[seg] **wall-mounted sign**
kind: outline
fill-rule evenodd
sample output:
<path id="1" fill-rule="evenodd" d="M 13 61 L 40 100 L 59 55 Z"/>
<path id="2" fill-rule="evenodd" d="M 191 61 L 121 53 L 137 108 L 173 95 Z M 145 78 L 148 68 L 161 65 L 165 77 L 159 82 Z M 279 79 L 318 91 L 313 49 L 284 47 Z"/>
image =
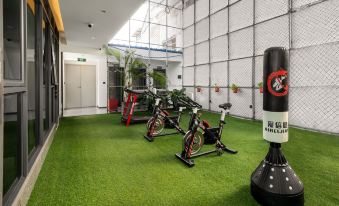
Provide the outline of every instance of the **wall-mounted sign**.
<path id="1" fill-rule="evenodd" d="M 86 62 L 86 58 L 77 58 L 77 61 L 80 62 Z"/>

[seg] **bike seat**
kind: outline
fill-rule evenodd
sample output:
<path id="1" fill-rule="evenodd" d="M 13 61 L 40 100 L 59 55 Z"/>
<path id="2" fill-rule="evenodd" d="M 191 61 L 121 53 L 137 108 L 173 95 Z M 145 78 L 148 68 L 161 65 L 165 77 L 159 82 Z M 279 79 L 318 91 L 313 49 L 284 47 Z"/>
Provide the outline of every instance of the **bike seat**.
<path id="1" fill-rule="evenodd" d="M 225 104 L 221 104 L 220 103 L 219 108 L 225 109 L 226 110 L 231 108 L 232 106 L 232 104 L 230 103 L 223 103 Z"/>

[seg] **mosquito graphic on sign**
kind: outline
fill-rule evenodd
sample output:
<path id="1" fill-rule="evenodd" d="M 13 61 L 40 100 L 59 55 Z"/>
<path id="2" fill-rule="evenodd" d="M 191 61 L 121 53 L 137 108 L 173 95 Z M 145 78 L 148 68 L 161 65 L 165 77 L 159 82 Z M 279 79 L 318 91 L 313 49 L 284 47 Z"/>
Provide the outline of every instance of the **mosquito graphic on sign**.
<path id="1" fill-rule="evenodd" d="M 286 70 L 282 69 L 278 70 L 280 71 L 273 72 L 268 76 L 267 83 L 268 90 L 272 95 L 277 96 L 284 96 L 288 94 L 288 86 L 287 77 L 288 73 Z"/>

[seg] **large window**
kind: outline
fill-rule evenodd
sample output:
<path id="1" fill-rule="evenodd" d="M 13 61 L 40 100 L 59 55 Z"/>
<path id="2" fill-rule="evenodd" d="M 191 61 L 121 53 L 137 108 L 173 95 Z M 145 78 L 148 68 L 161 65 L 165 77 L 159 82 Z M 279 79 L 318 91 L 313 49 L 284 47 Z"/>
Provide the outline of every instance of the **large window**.
<path id="1" fill-rule="evenodd" d="M 3 170 L 3 194 L 6 194 L 9 190 L 20 177 L 21 175 L 21 146 L 20 121 L 19 123 L 20 118 L 19 113 L 20 115 L 19 102 L 20 94 L 11 94 L 5 95 L 4 100 L 4 156 L 3 163 L 4 161 Z"/>
<path id="2" fill-rule="evenodd" d="M 133 78 L 133 89 L 143 89 L 153 87 L 166 89 L 181 88 L 181 80 L 176 77 L 182 74 L 182 37 L 182 16 L 183 0 L 145 0 L 144 2 L 121 28 L 114 36 L 109 43 L 109 46 L 123 55 L 125 51 L 132 51 L 136 59 L 144 63 L 144 67 L 140 68 L 140 73 L 146 74 Z M 172 82 L 167 81 L 165 86 L 162 86 L 156 82 L 154 76 L 149 75 L 157 65 L 161 65 L 168 77 L 172 79 L 176 78 L 177 80 Z M 108 96 L 109 104 L 120 100 L 116 98 L 124 91 L 120 88 L 109 84 L 108 91 Z M 117 63 L 115 59 L 108 59 L 109 65 Z M 108 82 L 114 81 L 114 75 L 108 75 Z M 169 64 L 177 65 L 170 68 Z"/>
<path id="3" fill-rule="evenodd" d="M 43 144 L 43 137 L 49 136 L 49 132 L 58 118 L 58 97 L 57 93 L 58 89 L 57 79 L 58 71 L 58 31 L 54 22 L 50 22 L 54 19 L 47 0 L 3 0 L 3 5 L 2 11 L 3 15 L 4 68 L 1 75 L 4 77 L 4 91 L 3 100 L 4 105 L 3 124 L 0 125 L 3 129 L 4 142 L 3 153 L 3 183 L 0 187 L 2 187 L 3 205 L 11 205 L 11 202 L 19 190 L 35 159 L 39 153 L 40 144 Z"/>
<path id="4" fill-rule="evenodd" d="M 22 1 L 20 0 L 3 0 L 3 31 L 4 40 L 3 38 L 4 46 L 4 71 L 5 86 L 9 86 L 7 90 L 5 87 L 4 104 L 4 120 L 3 129 L 4 133 L 3 170 L 3 195 L 7 197 L 7 193 L 13 188 L 22 175 L 22 152 L 21 148 L 22 138 L 21 130 L 22 124 L 22 114 L 21 110 L 22 100 L 22 95 L 23 87 L 13 87 L 16 86 L 22 86 L 23 74 L 21 53 L 22 43 L 21 35 L 22 31 L 21 27 Z"/>
<path id="5" fill-rule="evenodd" d="M 3 22 L 4 28 L 3 26 L 4 38 L 4 79 L 9 80 L 22 80 L 22 71 L 20 63 L 21 55 L 21 33 L 20 20 L 21 14 L 20 9 L 21 11 L 21 0 L 3 0 Z"/>
<path id="6" fill-rule="evenodd" d="M 29 155 L 38 143 L 37 135 L 36 112 L 36 105 L 35 101 L 36 97 L 36 78 L 35 55 L 35 17 L 33 12 L 34 8 L 33 9 L 34 5 L 27 7 L 27 47 L 26 54 L 27 54 L 26 58 L 27 64 L 26 62 L 27 72 L 27 87 L 28 95 L 27 93 L 28 101 L 28 149 Z"/>

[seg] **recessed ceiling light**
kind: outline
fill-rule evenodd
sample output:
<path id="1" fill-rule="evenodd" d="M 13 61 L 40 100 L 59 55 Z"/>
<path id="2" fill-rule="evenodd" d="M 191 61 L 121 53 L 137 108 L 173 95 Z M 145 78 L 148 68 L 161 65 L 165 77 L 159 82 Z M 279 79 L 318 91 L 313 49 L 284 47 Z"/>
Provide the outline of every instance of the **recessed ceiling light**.
<path id="1" fill-rule="evenodd" d="M 94 36 L 92 36 L 91 39 L 94 40 L 97 38 Z"/>

